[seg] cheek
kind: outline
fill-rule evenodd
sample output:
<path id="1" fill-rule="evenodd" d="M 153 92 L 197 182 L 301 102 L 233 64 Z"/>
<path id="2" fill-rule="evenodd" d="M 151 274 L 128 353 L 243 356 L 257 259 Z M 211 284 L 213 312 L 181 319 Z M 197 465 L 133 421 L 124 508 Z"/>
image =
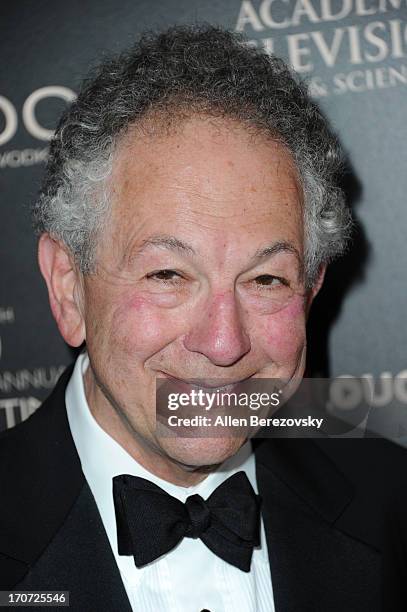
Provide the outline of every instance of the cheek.
<path id="1" fill-rule="evenodd" d="M 134 295 L 122 302 L 115 311 L 112 319 L 113 341 L 120 346 L 120 350 L 129 355 L 135 354 L 144 359 L 149 357 L 161 350 L 177 336 L 180 322 L 173 312 L 158 307 L 140 295 Z"/>
<path id="2" fill-rule="evenodd" d="M 305 327 L 306 323 L 305 308 L 305 299 L 301 296 L 295 296 L 288 305 L 277 313 L 264 317 L 262 332 L 264 350 L 276 361 L 281 363 L 288 362 L 298 356 L 299 351 L 301 351 L 305 343 L 306 335 Z"/>

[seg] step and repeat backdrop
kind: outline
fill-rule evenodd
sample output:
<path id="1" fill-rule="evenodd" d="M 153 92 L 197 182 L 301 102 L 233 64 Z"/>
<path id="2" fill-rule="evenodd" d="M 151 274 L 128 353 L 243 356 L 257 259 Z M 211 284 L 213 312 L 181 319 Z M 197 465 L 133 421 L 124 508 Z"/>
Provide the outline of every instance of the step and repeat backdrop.
<path id="1" fill-rule="evenodd" d="M 30 205 L 35 200 L 47 156 L 47 148 L 61 110 L 75 98 L 81 80 L 102 55 L 129 46 L 144 29 L 160 29 L 176 23 L 210 22 L 245 34 L 251 43 L 283 57 L 309 83 L 314 96 L 338 134 L 347 154 L 348 167 L 343 184 L 358 224 L 354 242 L 347 256 L 330 267 L 324 289 L 316 301 L 309 325 L 308 375 L 367 377 L 372 383 L 374 404 L 380 406 L 396 401 L 407 404 L 407 171 L 406 167 L 407 113 L 407 0 L 108 0 L 30 1 L 2 2 L 0 26 L 1 55 L 0 74 L 1 293 L 0 298 L 0 431 L 26 419 L 49 393 L 63 368 L 74 359 L 74 352 L 61 340 L 49 309 L 45 287 L 36 263 L 36 241 L 31 230 Z"/>

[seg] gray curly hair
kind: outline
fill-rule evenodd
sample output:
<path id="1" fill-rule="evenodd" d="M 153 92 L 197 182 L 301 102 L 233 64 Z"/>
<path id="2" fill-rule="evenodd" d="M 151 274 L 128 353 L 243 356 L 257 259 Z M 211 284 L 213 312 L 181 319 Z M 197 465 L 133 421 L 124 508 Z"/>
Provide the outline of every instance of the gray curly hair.
<path id="1" fill-rule="evenodd" d="M 284 143 L 291 153 L 298 170 L 304 196 L 305 254 L 305 271 L 309 287 L 315 281 L 320 265 L 327 263 L 344 251 L 351 231 L 351 215 L 337 182 L 343 163 L 340 146 L 320 111 L 308 94 L 306 85 L 278 58 L 248 45 L 242 36 L 211 25 L 172 27 L 161 33 L 146 33 L 132 48 L 103 62 L 90 79 L 85 80 L 78 97 L 62 116 L 50 146 L 50 153 L 42 189 L 33 209 L 34 226 L 39 235 L 45 232 L 62 241 L 71 252 L 82 273 L 95 272 L 97 240 L 106 220 L 110 205 L 107 183 L 118 144 L 129 129 L 154 115 L 168 120 L 180 113 L 203 113 L 209 116 L 230 118 Z"/>

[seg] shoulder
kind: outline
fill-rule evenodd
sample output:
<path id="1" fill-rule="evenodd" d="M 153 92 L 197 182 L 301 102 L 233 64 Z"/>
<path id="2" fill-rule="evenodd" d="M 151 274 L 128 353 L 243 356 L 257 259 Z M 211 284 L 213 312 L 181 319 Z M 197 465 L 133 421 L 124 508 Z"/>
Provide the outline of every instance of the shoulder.
<path id="1" fill-rule="evenodd" d="M 334 523 L 336 528 L 378 549 L 383 548 L 383 531 L 388 512 L 395 503 L 400 486 L 400 477 L 407 469 L 407 450 L 401 446 L 384 439 L 297 439 L 259 440 L 257 451 L 257 463 L 263 464 L 293 491 L 317 511 L 325 509 L 325 519 L 330 520 L 335 517 Z"/>
<path id="2" fill-rule="evenodd" d="M 0 506 L 0 561 L 5 559 L 17 563 L 30 564 L 40 553 L 56 532 L 83 486 L 84 479 L 76 449 L 70 431 L 65 408 L 65 389 L 72 373 L 72 365 L 64 371 L 50 396 L 29 419 L 0 435 L 0 495 L 2 502 Z"/>
<path id="3" fill-rule="evenodd" d="M 37 410 L 37 411 L 26 420 L 12 428 L 2 432 L 0 436 L 0 487 L 4 482 L 11 486 L 14 476 L 24 480 L 26 475 L 31 475 L 34 470 L 38 470 L 42 464 L 46 465 L 50 456 L 63 442 L 62 435 L 66 442 L 69 429 L 66 416 L 65 405 L 65 392 L 66 386 L 72 373 L 72 364 L 61 375 L 52 393 Z"/>
<path id="4" fill-rule="evenodd" d="M 373 501 L 382 509 L 393 500 L 400 485 L 400 479 L 407 470 L 407 448 L 383 438 L 366 438 L 364 439 L 328 439 L 314 441 L 323 452 L 338 468 L 352 484 L 360 499 L 364 499 L 366 505 Z"/>

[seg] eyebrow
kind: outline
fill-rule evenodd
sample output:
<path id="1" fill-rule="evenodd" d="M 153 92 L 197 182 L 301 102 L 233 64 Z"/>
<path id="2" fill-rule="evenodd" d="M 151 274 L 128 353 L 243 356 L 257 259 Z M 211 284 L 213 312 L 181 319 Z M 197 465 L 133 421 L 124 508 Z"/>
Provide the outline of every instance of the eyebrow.
<path id="1" fill-rule="evenodd" d="M 286 252 L 294 254 L 297 258 L 301 264 L 301 257 L 299 252 L 297 248 L 292 244 L 286 241 L 280 241 L 270 245 L 258 250 L 254 255 L 253 259 L 260 259 L 268 257 L 281 252 Z"/>
<path id="2" fill-rule="evenodd" d="M 196 251 L 189 245 L 173 236 L 168 236 L 164 235 L 162 236 L 155 236 L 151 238 L 144 240 L 133 256 L 136 257 L 141 254 L 147 249 L 152 246 L 157 247 L 189 254 L 190 255 L 197 255 Z"/>

